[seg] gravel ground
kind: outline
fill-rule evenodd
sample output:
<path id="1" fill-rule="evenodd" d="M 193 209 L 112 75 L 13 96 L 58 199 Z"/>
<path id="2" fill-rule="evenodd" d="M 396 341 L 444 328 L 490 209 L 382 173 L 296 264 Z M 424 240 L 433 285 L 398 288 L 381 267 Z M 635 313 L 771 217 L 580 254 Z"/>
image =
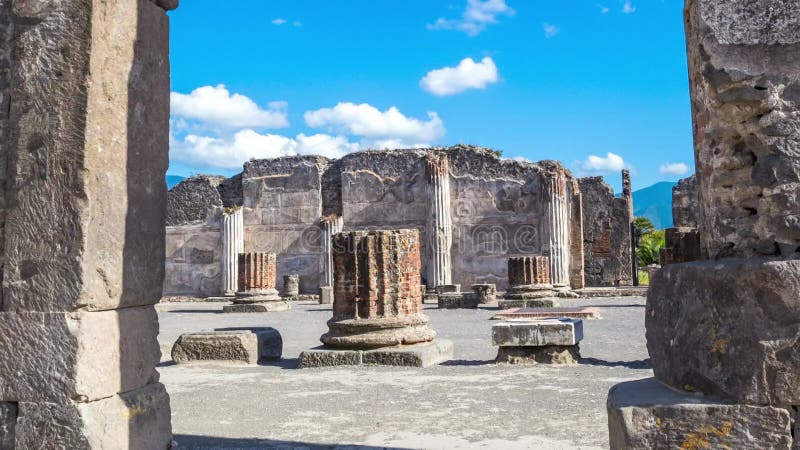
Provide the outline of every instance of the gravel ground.
<path id="1" fill-rule="evenodd" d="M 173 432 L 179 448 L 344 448 L 361 449 L 384 448 L 543 448 L 608 448 L 608 437 L 605 404 L 608 389 L 616 383 L 652 376 L 644 339 L 644 297 L 561 300 L 562 306 L 601 306 L 602 320 L 584 320 L 585 339 L 581 344 L 582 364 L 568 367 L 495 365 L 496 348 L 491 346 L 490 333 L 492 310 L 440 310 L 426 304 L 432 328 L 455 345 L 454 361 L 424 369 L 383 367 L 296 369 L 299 352 L 318 345 L 331 309 L 321 305 L 297 305 L 289 312 L 258 314 L 222 314 L 220 303 L 159 304 L 160 342 L 164 356 L 160 375 L 171 396 Z M 284 359 L 276 364 L 260 366 L 209 365 L 203 366 L 175 366 L 169 360 L 169 349 L 180 333 L 236 326 L 272 326 L 281 332 L 284 342 Z"/>

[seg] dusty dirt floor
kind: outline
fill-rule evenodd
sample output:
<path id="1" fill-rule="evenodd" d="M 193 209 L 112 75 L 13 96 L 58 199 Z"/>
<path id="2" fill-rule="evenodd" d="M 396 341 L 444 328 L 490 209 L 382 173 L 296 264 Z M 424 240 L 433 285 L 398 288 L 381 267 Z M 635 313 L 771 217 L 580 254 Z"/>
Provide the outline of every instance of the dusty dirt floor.
<path id="1" fill-rule="evenodd" d="M 159 371 L 171 397 L 174 439 L 180 449 L 255 448 L 305 449 L 445 448 L 494 449 L 592 449 L 609 447 L 605 405 L 608 389 L 616 383 L 652 376 L 644 336 L 644 297 L 560 300 L 562 306 L 600 306 L 603 319 L 584 321 L 585 340 L 581 344 L 582 364 L 568 367 L 495 365 L 496 348 L 491 345 L 490 330 L 496 310 L 439 310 L 433 305 L 426 305 L 426 312 L 440 337 L 454 341 L 454 361 L 426 369 L 386 367 L 296 369 L 299 352 L 318 345 L 332 311 L 329 306 L 296 303 L 289 312 L 253 314 L 222 314 L 222 303 L 163 303 L 158 305 L 161 332 L 159 339 L 164 356 Z M 282 361 L 260 366 L 211 365 L 195 366 L 173 365 L 169 355 L 172 344 L 181 333 L 236 326 L 269 326 L 278 329 L 285 341 Z"/>

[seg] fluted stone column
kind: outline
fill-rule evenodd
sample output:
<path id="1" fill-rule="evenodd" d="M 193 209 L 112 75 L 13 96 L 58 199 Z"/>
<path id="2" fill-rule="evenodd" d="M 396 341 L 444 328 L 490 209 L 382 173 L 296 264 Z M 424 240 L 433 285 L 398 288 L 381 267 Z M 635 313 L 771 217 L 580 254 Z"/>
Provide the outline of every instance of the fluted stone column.
<path id="1" fill-rule="evenodd" d="M 284 311 L 291 308 L 289 303 L 281 299 L 276 288 L 276 254 L 256 252 L 240 253 L 238 257 L 238 291 L 232 305 L 223 306 L 223 312 L 230 313 L 251 313 Z"/>
<path id="2" fill-rule="evenodd" d="M 224 212 L 222 216 L 221 238 L 222 252 L 221 262 L 222 266 L 222 292 L 224 296 L 234 296 L 238 289 L 238 255 L 244 252 L 244 241 L 243 210 L 240 208 L 232 212 Z"/>
<path id="3" fill-rule="evenodd" d="M 567 196 L 566 178 L 564 172 L 557 172 L 551 176 L 545 178 L 543 197 L 545 201 L 545 213 L 543 222 L 545 226 L 544 233 L 549 252 L 552 284 L 556 287 L 569 286 L 570 277 L 569 216 L 570 205 Z"/>
<path id="4" fill-rule="evenodd" d="M 448 156 L 444 154 L 430 154 L 426 157 L 425 166 L 426 175 L 428 182 L 427 186 L 428 204 L 427 224 L 426 228 L 428 244 L 427 285 L 429 289 L 444 285 L 450 285 L 452 281 L 451 255 L 452 239 L 452 228 Z"/>
<path id="5" fill-rule="evenodd" d="M 337 215 L 331 215 L 321 218 L 321 236 L 322 260 L 323 264 L 322 271 L 322 278 L 320 287 L 333 287 L 333 255 L 332 240 L 333 236 L 343 231 L 343 218 Z"/>

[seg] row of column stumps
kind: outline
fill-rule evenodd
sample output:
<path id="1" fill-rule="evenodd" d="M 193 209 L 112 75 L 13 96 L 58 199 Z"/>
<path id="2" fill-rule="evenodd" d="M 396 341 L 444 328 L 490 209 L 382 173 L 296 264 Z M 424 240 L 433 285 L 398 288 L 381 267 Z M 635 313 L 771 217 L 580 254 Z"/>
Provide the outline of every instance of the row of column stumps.
<path id="1" fill-rule="evenodd" d="M 427 270 L 427 287 L 432 289 L 438 286 L 449 285 L 452 281 L 452 264 L 451 259 L 452 237 L 452 230 L 449 163 L 447 154 L 441 153 L 434 153 L 425 157 L 425 172 L 427 180 L 427 191 L 428 207 L 426 227 L 427 239 L 429 243 L 429 250 Z"/>

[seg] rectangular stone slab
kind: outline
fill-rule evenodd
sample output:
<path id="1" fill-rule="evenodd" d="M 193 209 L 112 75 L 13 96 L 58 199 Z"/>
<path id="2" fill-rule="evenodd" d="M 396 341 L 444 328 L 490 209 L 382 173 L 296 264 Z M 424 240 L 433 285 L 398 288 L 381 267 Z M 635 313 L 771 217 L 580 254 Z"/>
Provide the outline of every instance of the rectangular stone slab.
<path id="1" fill-rule="evenodd" d="M 282 338 L 278 331 L 272 328 L 267 327 L 263 328 L 238 328 L 222 329 L 210 332 L 187 333 L 180 336 L 174 345 L 171 353 L 173 361 L 178 364 L 205 362 L 228 362 L 235 363 L 256 364 L 260 361 L 281 359 L 282 350 Z"/>
<path id="2" fill-rule="evenodd" d="M 371 350 L 341 350 L 322 347 L 308 350 L 301 353 L 300 358 L 299 368 L 327 367 L 347 365 L 351 366 L 364 365 L 379 365 L 417 367 L 428 367 L 453 359 L 453 344 L 450 340 L 437 339 L 429 343 L 399 347 L 393 347 Z"/>
<path id="3" fill-rule="evenodd" d="M 541 320 L 525 322 L 505 322 L 492 325 L 492 343 L 496 346 L 529 347 L 554 346 L 575 346 L 583 339 L 583 329 L 582 320 L 564 318 L 563 319 Z"/>
<path id="4" fill-rule="evenodd" d="M 766 406 L 754 406 L 726 403 L 710 397 L 683 393 L 670 389 L 653 378 L 621 383 L 611 388 L 607 403 L 611 449 L 699 448 L 776 448 L 789 449 L 792 445 L 790 412 L 781 408 Z"/>
<path id="5" fill-rule="evenodd" d="M 588 307 L 580 308 L 576 308 L 518 308 L 505 311 L 494 315 L 491 319 L 512 320 L 537 319 L 546 318 L 564 318 L 587 319 L 600 319 L 600 312 L 599 308 L 593 307 Z"/>
<path id="6" fill-rule="evenodd" d="M 498 301 L 498 307 L 503 310 L 522 308 L 553 308 L 559 306 L 558 302 L 552 298 L 515 299 L 504 298 Z"/>
<path id="7" fill-rule="evenodd" d="M 474 309 L 478 307 L 478 299 L 474 293 L 444 293 L 438 295 L 437 304 L 439 309 Z"/>

